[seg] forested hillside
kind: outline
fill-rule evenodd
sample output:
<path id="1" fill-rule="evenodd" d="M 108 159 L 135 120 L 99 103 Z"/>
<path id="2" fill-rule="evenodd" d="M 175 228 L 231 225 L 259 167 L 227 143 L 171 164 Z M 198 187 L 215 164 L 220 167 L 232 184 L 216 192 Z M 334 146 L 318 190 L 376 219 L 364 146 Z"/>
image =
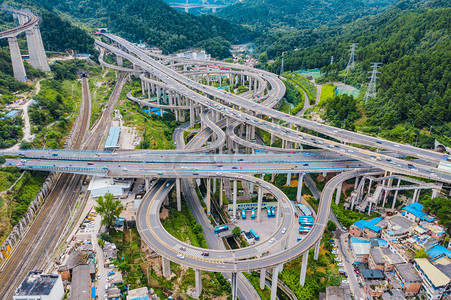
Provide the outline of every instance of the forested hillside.
<path id="1" fill-rule="evenodd" d="M 234 25 L 227 21 L 210 15 L 195 16 L 176 11 L 161 0 L 85 0 L 81 1 L 69 0 L 29 0 L 50 10 L 60 11 L 85 24 L 89 24 L 92 28 L 99 27 L 108 27 L 110 31 L 135 42 L 143 42 L 160 47 L 167 52 L 172 52 L 179 49 L 184 49 L 195 45 L 203 41 L 211 40 L 219 36 L 232 43 L 250 41 L 253 35 L 250 31 L 238 25 Z"/>
<path id="2" fill-rule="evenodd" d="M 360 0 L 244 0 L 219 11 L 217 15 L 238 24 L 246 24 L 261 30 L 269 30 L 274 27 L 278 28 L 282 27 L 289 28 L 294 27 L 299 29 L 312 28 L 318 28 L 324 25 L 346 24 L 363 16 L 378 13 L 390 5 L 394 0 L 372 0 L 368 1 Z"/>
<path id="3" fill-rule="evenodd" d="M 377 99 L 371 100 L 365 105 L 363 101 L 359 101 L 364 118 L 357 122 L 357 129 L 376 134 L 380 131 L 382 136 L 395 140 L 407 142 L 431 148 L 434 138 L 451 145 L 451 40 L 449 34 L 449 24 L 451 24 L 451 8 L 419 9 L 403 10 L 396 8 L 374 17 L 366 18 L 345 26 L 306 32 L 287 33 L 267 47 L 269 58 L 289 49 L 299 48 L 284 54 L 284 70 L 320 67 L 327 75 L 325 81 L 345 80 L 343 71 L 349 57 L 349 42 L 359 43 L 356 58 L 356 69 L 347 76 L 346 82 L 366 88 L 371 62 L 383 62 L 377 84 Z M 279 56 L 275 63 L 264 66 L 274 72 L 279 72 L 281 60 Z M 330 58 L 333 54 L 335 63 L 329 66 Z M 264 49 L 267 39 L 261 44 L 259 49 Z M 436 8 L 441 2 L 436 2 Z"/>

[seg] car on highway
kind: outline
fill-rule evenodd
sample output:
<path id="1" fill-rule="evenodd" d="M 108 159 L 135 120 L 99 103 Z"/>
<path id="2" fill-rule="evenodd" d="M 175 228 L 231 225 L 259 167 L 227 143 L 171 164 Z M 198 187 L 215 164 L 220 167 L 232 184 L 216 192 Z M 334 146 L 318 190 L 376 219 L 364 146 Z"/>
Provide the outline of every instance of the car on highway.
<path id="1" fill-rule="evenodd" d="M 337 266 L 339 267 L 343 267 L 345 265 L 342 263 L 338 263 Z"/>
<path id="2" fill-rule="evenodd" d="M 194 177 L 195 176 L 199 175 L 199 173 L 193 173 Z"/>
<path id="3" fill-rule="evenodd" d="M 93 163 L 92 162 L 88 162 L 87 165 L 93 165 Z"/>
<path id="4" fill-rule="evenodd" d="M 181 254 L 177 254 L 177 258 L 182 259 L 182 261 L 185 257 Z"/>
<path id="5" fill-rule="evenodd" d="M 201 255 L 204 256 L 209 256 L 209 252 L 202 252 Z"/>
<path id="6" fill-rule="evenodd" d="M 233 166 L 232 169 L 237 169 L 237 167 L 235 166 Z"/>
<path id="7" fill-rule="evenodd" d="M 186 247 L 182 246 L 181 245 L 180 250 L 185 251 L 186 251 Z"/>
<path id="8" fill-rule="evenodd" d="M 167 187 L 171 186 L 170 185 L 170 183 L 168 183 L 164 186 Z"/>
<path id="9" fill-rule="evenodd" d="M 349 281 L 347 280 L 342 280 L 342 283 L 347 284 L 349 284 Z"/>
<path id="10" fill-rule="evenodd" d="M 334 258 L 335 261 L 339 262 L 343 261 L 339 258 Z"/>
<path id="11" fill-rule="evenodd" d="M 269 241 L 270 245 L 271 244 L 275 242 L 275 238 L 271 238 Z"/>
<path id="12" fill-rule="evenodd" d="M 281 232 L 283 234 L 286 232 L 287 228 L 283 228 Z"/>

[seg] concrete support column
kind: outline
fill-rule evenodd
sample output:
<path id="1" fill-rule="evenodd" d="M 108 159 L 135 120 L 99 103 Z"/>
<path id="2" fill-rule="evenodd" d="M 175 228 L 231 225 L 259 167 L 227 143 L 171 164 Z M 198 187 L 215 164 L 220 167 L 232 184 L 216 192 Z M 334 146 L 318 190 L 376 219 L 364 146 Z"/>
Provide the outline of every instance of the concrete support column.
<path id="1" fill-rule="evenodd" d="M 308 251 L 307 251 L 303 254 L 302 259 L 301 271 L 300 278 L 300 285 L 303 286 L 305 285 L 305 280 L 307 268 L 308 258 Z"/>
<path id="2" fill-rule="evenodd" d="M 221 179 L 219 179 L 220 183 L 219 198 L 219 202 L 221 207 L 223 204 L 223 180 Z"/>
<path id="3" fill-rule="evenodd" d="M 419 190 L 417 189 L 415 189 L 412 200 L 412 203 L 416 202 L 417 196 Z"/>
<path id="4" fill-rule="evenodd" d="M 296 198 L 297 202 L 301 202 L 302 198 L 302 191 L 303 179 L 305 174 L 303 173 L 299 173 L 298 176 L 298 181 L 297 196 Z"/>
<path id="5" fill-rule="evenodd" d="M 9 45 L 11 58 L 13 69 L 14 77 L 17 81 L 24 82 L 28 81 L 25 71 L 24 65 L 22 59 L 19 47 L 17 40 L 17 37 L 8 37 L 8 41 Z"/>
<path id="6" fill-rule="evenodd" d="M 181 211 L 181 182 L 180 178 L 177 178 L 176 181 L 176 186 L 177 202 L 177 210 L 180 211 Z"/>
<path id="7" fill-rule="evenodd" d="M 266 269 L 264 268 L 260 270 L 260 289 L 263 290 L 264 290 L 265 286 Z"/>
<path id="8" fill-rule="evenodd" d="M 369 202 L 368 215 L 371 215 L 372 202 Z"/>
<path id="9" fill-rule="evenodd" d="M 213 178 L 212 183 L 213 181 L 213 186 L 212 191 L 214 195 L 216 192 L 216 178 Z"/>
<path id="10" fill-rule="evenodd" d="M 342 183 L 340 183 L 337 187 L 337 191 L 336 195 L 335 204 L 338 205 L 340 201 L 342 187 Z"/>
<path id="11" fill-rule="evenodd" d="M 30 64 L 35 68 L 40 69 L 40 65 L 38 53 L 35 39 L 33 30 L 32 29 L 26 31 L 26 36 L 28 49 L 30 60 Z"/>
<path id="12" fill-rule="evenodd" d="M 196 269 L 195 270 L 195 284 L 196 294 L 198 297 L 201 293 L 202 289 L 202 284 L 201 271 Z"/>
<path id="13" fill-rule="evenodd" d="M 270 147 L 275 141 L 275 137 L 273 133 L 271 133 L 270 138 Z"/>
<path id="14" fill-rule="evenodd" d="M 355 179 L 354 191 L 355 190 L 356 190 L 358 186 L 359 182 L 359 177 L 358 175 Z"/>
<path id="15" fill-rule="evenodd" d="M 237 274 L 238 273 L 234 272 L 232 274 L 231 282 L 232 296 L 232 300 L 236 300 L 237 298 Z"/>
<path id="16" fill-rule="evenodd" d="M 233 218 L 236 219 L 237 202 L 237 181 L 235 180 L 233 180 Z"/>
<path id="17" fill-rule="evenodd" d="M 162 264 L 163 276 L 166 277 L 170 275 L 171 274 L 170 265 L 170 260 L 163 257 L 162 258 Z"/>
<path id="18" fill-rule="evenodd" d="M 123 66 L 123 57 L 119 55 L 116 55 L 117 65 L 119 66 Z"/>
<path id="19" fill-rule="evenodd" d="M 211 179 L 209 178 L 207 178 L 207 190 L 206 201 L 207 211 L 207 215 L 210 215 L 211 211 Z"/>
<path id="20" fill-rule="evenodd" d="M 38 25 L 33 28 L 34 33 L 34 37 L 36 48 L 38 54 L 40 65 L 40 69 L 43 71 L 50 71 L 50 69 L 44 47 L 40 31 Z"/>
<path id="21" fill-rule="evenodd" d="M 189 99 L 190 107 L 190 127 L 194 127 L 195 123 L 195 114 L 193 104 L 194 101 L 190 100 Z"/>
<path id="22" fill-rule="evenodd" d="M 150 178 L 145 178 L 145 186 L 146 192 L 148 192 L 150 188 Z"/>
<path id="23" fill-rule="evenodd" d="M 287 177 L 286 184 L 288 187 L 291 183 L 291 173 L 287 173 Z"/>
<path id="24" fill-rule="evenodd" d="M 281 269 L 281 265 L 278 265 L 273 268 L 272 280 L 271 287 L 271 300 L 276 300 L 277 296 L 278 277 L 278 273 L 279 273 Z"/>
<path id="25" fill-rule="evenodd" d="M 257 214 L 257 222 L 261 222 L 261 217 L 262 203 L 263 191 L 261 187 L 259 185 L 258 190 L 258 197 Z"/>
<path id="26" fill-rule="evenodd" d="M 318 260 L 320 247 L 321 243 L 321 239 L 317 241 L 315 245 L 314 254 L 314 260 Z"/>

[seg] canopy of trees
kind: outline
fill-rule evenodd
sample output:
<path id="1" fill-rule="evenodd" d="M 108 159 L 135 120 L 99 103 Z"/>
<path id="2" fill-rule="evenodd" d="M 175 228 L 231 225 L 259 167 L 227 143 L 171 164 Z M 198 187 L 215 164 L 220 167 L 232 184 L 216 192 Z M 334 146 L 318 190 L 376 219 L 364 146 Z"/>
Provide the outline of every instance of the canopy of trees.
<path id="1" fill-rule="evenodd" d="M 112 227 L 114 223 L 119 216 L 123 209 L 123 205 L 122 205 L 120 200 L 115 200 L 112 194 L 108 193 L 103 197 L 99 197 L 96 201 L 97 205 L 95 208 L 98 213 L 102 216 L 101 224 L 108 227 Z"/>
<path id="2" fill-rule="evenodd" d="M 131 0 L 127 1 L 113 0 L 86 0 L 82 1 L 66 0 L 28 0 L 52 10 L 56 9 L 69 15 L 93 27 L 107 27 L 113 32 L 135 42 L 145 42 L 150 45 L 155 45 L 169 52 L 194 46 L 199 42 L 217 37 L 222 37 L 232 43 L 248 41 L 253 38 L 253 33 L 239 25 L 235 25 L 223 19 L 209 15 L 196 16 L 176 11 L 161 0 Z"/>
<path id="3" fill-rule="evenodd" d="M 439 224 L 445 226 L 450 233 L 451 229 L 451 198 L 445 198 L 441 197 L 431 198 L 429 196 L 423 201 L 424 210 L 431 213 L 436 216 L 439 220 Z"/>
<path id="4" fill-rule="evenodd" d="M 220 10 L 217 15 L 239 24 L 245 24 L 250 25 L 262 30 L 268 30 L 274 27 L 315 28 L 324 25 L 344 24 L 351 22 L 358 18 L 366 15 L 378 13 L 393 2 L 393 0 L 372 1 L 350 0 L 251 0 L 244 0 Z"/>

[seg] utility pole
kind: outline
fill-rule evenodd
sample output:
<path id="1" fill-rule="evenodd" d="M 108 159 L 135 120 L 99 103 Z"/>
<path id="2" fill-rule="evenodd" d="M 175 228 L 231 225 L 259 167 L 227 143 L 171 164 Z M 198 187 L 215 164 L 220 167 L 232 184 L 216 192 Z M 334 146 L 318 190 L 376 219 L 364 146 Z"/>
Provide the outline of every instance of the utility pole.
<path id="1" fill-rule="evenodd" d="M 346 68 L 346 72 L 347 74 L 349 70 L 354 69 L 355 65 L 355 57 L 356 47 L 357 43 L 351 43 L 350 46 L 351 46 L 349 60 Z"/>
<path id="2" fill-rule="evenodd" d="M 371 63 L 373 68 L 374 69 L 370 72 L 368 73 L 371 73 L 370 81 L 366 92 L 364 97 L 365 103 L 366 104 L 369 98 L 376 98 L 376 84 L 377 74 L 381 72 L 377 71 L 380 66 L 383 63 Z"/>

